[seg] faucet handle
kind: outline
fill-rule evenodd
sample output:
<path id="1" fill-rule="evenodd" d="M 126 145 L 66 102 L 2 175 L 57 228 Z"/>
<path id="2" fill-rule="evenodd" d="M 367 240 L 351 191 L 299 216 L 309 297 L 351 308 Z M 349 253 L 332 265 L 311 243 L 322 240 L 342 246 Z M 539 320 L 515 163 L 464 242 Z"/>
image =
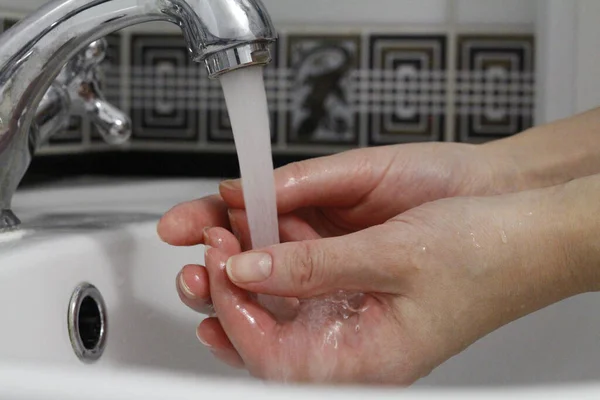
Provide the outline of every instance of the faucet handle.
<path id="1" fill-rule="evenodd" d="M 107 47 L 106 39 L 100 39 L 91 43 L 74 57 L 66 66 L 66 75 L 71 81 L 68 85 L 71 96 L 71 100 L 82 108 L 96 127 L 103 138 L 108 144 L 119 145 L 128 141 L 132 133 L 131 122 L 128 115 L 106 100 L 100 87 L 99 71 L 101 62 L 105 59 Z"/>
<path id="2" fill-rule="evenodd" d="M 104 140 L 111 145 L 120 145 L 128 141 L 132 133 L 131 123 L 129 117 L 122 111 L 106 100 L 100 90 L 96 79 L 91 79 L 80 82 L 78 90 L 78 99 L 82 102 L 83 107 L 91 121 L 97 128 Z"/>

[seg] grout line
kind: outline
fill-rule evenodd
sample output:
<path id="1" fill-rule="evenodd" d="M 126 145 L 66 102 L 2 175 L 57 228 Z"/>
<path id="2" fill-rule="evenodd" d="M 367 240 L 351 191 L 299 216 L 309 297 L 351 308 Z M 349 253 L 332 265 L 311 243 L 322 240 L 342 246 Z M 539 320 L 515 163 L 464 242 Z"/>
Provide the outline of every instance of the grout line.
<path id="1" fill-rule="evenodd" d="M 360 109 L 358 112 L 360 125 L 358 142 L 358 147 L 369 147 L 369 140 L 371 132 L 369 132 L 370 127 L 369 124 L 369 113 Z M 368 30 L 363 30 L 361 38 L 361 70 L 365 70 L 369 69 L 370 57 L 370 50 L 369 41 L 372 33 Z M 362 102 L 363 96 L 363 90 L 362 92 L 364 75 L 359 74 L 356 81 L 357 89 L 356 94 L 359 104 Z"/>
<path id="2" fill-rule="evenodd" d="M 455 102 L 456 88 L 456 60 L 458 51 L 457 46 L 457 31 L 458 9 L 458 0 L 448 0 L 447 5 L 447 21 L 448 27 L 447 31 L 446 88 L 446 113 L 444 135 L 444 141 L 449 142 L 456 141 L 456 106 Z"/>
<path id="3" fill-rule="evenodd" d="M 122 150 L 127 150 L 173 152 L 212 153 L 235 153 L 235 147 L 233 143 L 209 143 L 202 147 L 190 147 L 188 143 L 176 143 L 172 142 L 166 147 L 164 141 L 139 141 L 132 143 L 120 148 Z M 353 149 L 355 146 L 345 146 L 341 145 L 327 146 L 303 145 L 296 145 L 281 149 L 273 149 L 273 155 L 306 155 L 306 156 L 330 154 Z M 101 143 L 90 149 L 90 151 L 98 152 L 113 151 L 118 149 L 107 144 Z M 53 146 L 49 152 L 60 151 L 64 146 Z"/>

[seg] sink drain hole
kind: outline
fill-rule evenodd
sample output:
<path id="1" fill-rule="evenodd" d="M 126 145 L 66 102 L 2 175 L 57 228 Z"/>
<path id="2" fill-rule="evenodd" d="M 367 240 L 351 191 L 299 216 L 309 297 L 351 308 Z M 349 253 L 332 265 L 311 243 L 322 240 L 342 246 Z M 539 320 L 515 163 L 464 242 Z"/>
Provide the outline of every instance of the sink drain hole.
<path id="1" fill-rule="evenodd" d="M 102 316 L 98 305 L 94 299 L 88 296 L 82 300 L 78 317 L 78 329 L 80 338 L 86 350 L 92 350 L 97 346 L 100 341 L 102 330 Z"/>
<path id="2" fill-rule="evenodd" d="M 72 295 L 69 307 L 68 322 L 68 326 L 71 343 L 74 351 L 80 360 L 87 362 L 93 362 L 100 358 L 104 349 L 106 341 L 106 317 L 104 301 L 98 289 L 92 285 L 87 283 L 83 283 L 76 288 Z"/>

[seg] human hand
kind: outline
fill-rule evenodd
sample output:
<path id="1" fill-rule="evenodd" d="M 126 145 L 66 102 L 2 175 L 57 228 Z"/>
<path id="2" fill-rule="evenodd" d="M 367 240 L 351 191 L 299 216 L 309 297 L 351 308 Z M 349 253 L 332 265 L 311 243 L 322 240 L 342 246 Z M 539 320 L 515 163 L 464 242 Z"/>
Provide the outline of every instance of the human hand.
<path id="1" fill-rule="evenodd" d="M 430 201 L 449 197 L 499 194 L 512 189 L 498 171 L 500 162 L 488 152 L 475 145 L 451 143 L 419 143 L 383 147 L 360 149 L 290 164 L 274 171 L 278 212 L 281 216 L 294 213 L 311 222 L 311 226 L 324 237 L 351 232 L 381 223 L 402 212 Z M 162 239 L 175 246 L 187 246 L 202 243 L 202 230 L 206 227 L 219 227 L 231 228 L 227 214 L 227 209 L 244 209 L 241 180 L 223 182 L 220 187 L 220 196 L 212 196 L 178 205 L 165 214 L 158 225 L 158 232 Z"/>
<path id="2" fill-rule="evenodd" d="M 454 196 L 485 195 L 512 189 L 499 171 L 501 162 L 478 146 L 446 143 L 428 143 L 391 146 L 356 150 L 288 165 L 275 171 L 281 241 L 293 241 L 342 235 L 379 224 L 409 209 L 437 199 Z M 208 227 L 222 227 L 235 232 L 245 250 L 250 249 L 250 238 L 243 208 L 243 195 L 239 181 L 221 184 L 221 196 L 212 196 L 178 205 L 164 215 L 158 226 L 158 233 L 163 240 L 174 246 L 190 246 L 204 243 L 204 229 Z M 184 268 L 178 278 L 179 293 L 184 302 L 199 312 L 210 313 L 210 295 L 206 272 L 202 266 L 191 265 Z M 308 221 L 308 226 L 302 225 L 303 231 L 298 231 L 298 221 Z M 191 298 L 190 291 L 197 293 Z"/>
<path id="3" fill-rule="evenodd" d="M 382 224 L 339 237 L 291 242 L 241 254 L 240 245 L 231 234 L 220 228 L 209 229 L 207 235 L 209 247 L 206 263 L 217 318 L 206 319 L 198 329 L 199 336 L 221 358 L 247 368 L 254 376 L 272 380 L 295 382 L 410 384 L 487 334 L 507 323 L 560 300 L 593 289 L 582 270 L 572 263 L 573 241 L 569 240 L 574 215 L 558 218 L 564 206 L 572 206 L 552 189 L 485 198 L 459 198 L 436 201 L 408 211 Z M 249 292 L 302 299 L 293 319 L 279 322 L 255 302 Z M 352 297 L 352 307 L 323 308 L 318 298 L 340 292 L 365 294 Z"/>

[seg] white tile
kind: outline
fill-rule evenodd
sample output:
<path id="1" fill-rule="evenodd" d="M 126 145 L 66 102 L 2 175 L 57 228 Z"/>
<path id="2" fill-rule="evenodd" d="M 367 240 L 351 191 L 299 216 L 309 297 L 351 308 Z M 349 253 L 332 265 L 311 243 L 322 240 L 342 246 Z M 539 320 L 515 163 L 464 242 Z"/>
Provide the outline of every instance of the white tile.
<path id="1" fill-rule="evenodd" d="M 536 0 L 458 0 L 458 20 L 460 23 L 477 24 L 535 24 Z"/>
<path id="2" fill-rule="evenodd" d="M 345 23 L 360 24 L 394 24 L 405 23 L 415 24 L 424 23 L 439 24 L 445 22 L 447 0 L 263 0 L 276 25 L 289 24 L 319 24 L 330 23 L 341 24 Z M 5 11 L 29 12 L 44 4 L 46 0 L 0 0 L 0 10 Z"/>
<path id="3" fill-rule="evenodd" d="M 435 24 L 445 22 L 447 0 L 302 0 L 263 0 L 275 24 L 319 24 L 330 23 L 341 24 L 346 23 L 361 24 L 365 23 L 372 24 L 429 23 Z"/>

